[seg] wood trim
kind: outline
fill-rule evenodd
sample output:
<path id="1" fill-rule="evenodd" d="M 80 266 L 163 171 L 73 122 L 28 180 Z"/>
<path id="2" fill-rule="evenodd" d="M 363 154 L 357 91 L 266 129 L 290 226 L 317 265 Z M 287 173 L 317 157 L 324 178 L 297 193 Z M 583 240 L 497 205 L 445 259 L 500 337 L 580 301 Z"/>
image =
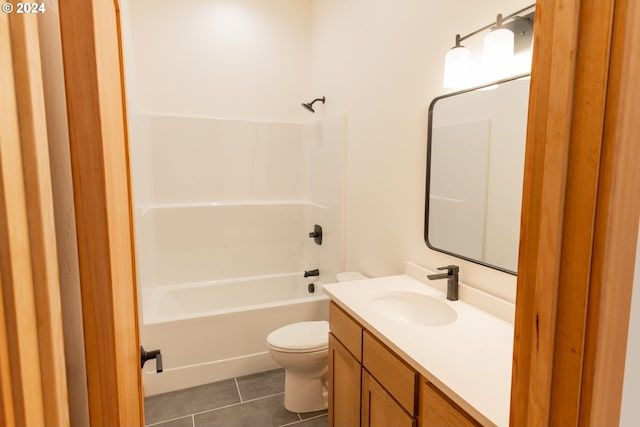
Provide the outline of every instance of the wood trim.
<path id="1" fill-rule="evenodd" d="M 38 27 L 39 33 L 44 95 L 51 174 L 58 257 L 58 267 L 65 351 L 70 424 L 74 426 L 90 426 L 89 417 L 81 300 L 75 215 L 67 116 L 58 0 L 48 0 L 46 7 L 46 13 L 38 15 Z"/>
<path id="2" fill-rule="evenodd" d="M 544 0 L 537 3 L 534 59 L 529 110 L 514 343 L 511 414 L 510 424 L 514 426 L 579 425 L 616 425 L 619 415 L 630 300 L 640 204 L 640 181 L 637 165 L 640 161 L 640 151 L 634 138 L 640 133 L 637 76 L 640 71 L 637 28 L 640 23 L 638 7 L 629 0 L 588 1 Z"/>
<path id="3" fill-rule="evenodd" d="M 608 70 L 613 14 L 613 1 L 587 0 L 580 3 L 580 9 L 575 80 L 573 91 L 573 110 L 570 119 L 571 131 L 566 183 L 564 216 L 562 220 L 562 251 L 559 258 L 558 299 L 553 367 L 563 371 L 561 375 L 553 375 L 550 408 L 550 424 L 560 426 L 576 424 L 579 415 L 586 321 L 591 275 L 592 249 L 595 232 L 594 228 L 605 112 Z"/>
<path id="4" fill-rule="evenodd" d="M 9 361 L 9 350 L 10 344 L 6 333 L 7 329 L 7 325 L 5 319 L 4 301 L 3 292 L 0 292 L 0 327 L 3 332 L 0 338 L 0 425 L 11 426 L 15 425 L 15 416 L 11 377 L 11 369 Z M 4 288 L 2 277 L 0 274 L 0 289 Z M 0 241 L 0 244 L 5 243 Z"/>
<path id="5" fill-rule="evenodd" d="M 2 322 L 4 327 L 0 347 L 1 357 L 2 405 L 2 425 L 44 425 L 44 410 L 38 364 L 39 352 L 37 341 L 35 306 L 33 299 L 33 283 L 29 263 L 29 246 L 22 164 L 20 153 L 19 119 L 16 101 L 17 97 L 13 74 L 13 62 L 9 15 L 0 14 L 0 109 L 3 113 L 0 117 L 0 281 L 2 287 Z"/>
<path id="6" fill-rule="evenodd" d="M 580 425 L 619 425 L 632 288 L 640 209 L 640 145 L 637 140 L 640 133 L 640 85 L 638 78 L 640 67 L 640 7 L 636 0 L 616 0 L 610 74 L 608 88 L 602 158 L 602 171 L 599 178 L 592 277 L 589 299 L 585 358 L 580 413 Z"/>
<path id="7" fill-rule="evenodd" d="M 42 82 L 37 16 L 1 14 L 0 19 L 0 78 L 2 113 L 0 121 L 0 280 L 2 287 L 2 339 L 0 343 L 2 383 L 2 425 L 66 426 L 69 422 L 55 234 Z"/>
<path id="8" fill-rule="evenodd" d="M 40 51 L 36 16 L 10 15 L 12 40 L 24 39 L 25 49 L 14 49 L 15 85 L 24 89 L 18 97 L 21 143 L 25 181 L 25 192 L 27 199 L 31 256 L 37 314 L 37 326 L 40 351 L 43 356 L 40 360 L 45 410 L 45 425 L 58 426 L 69 425 L 69 419 L 65 359 L 56 242 L 51 178 L 43 87 L 41 70 Z"/>
<path id="9" fill-rule="evenodd" d="M 61 28 L 64 62 L 77 226 L 89 399 L 89 412 L 92 426 L 126 425 L 131 426 L 143 424 L 137 307 L 133 259 L 126 138 L 117 13 L 114 2 L 99 0 L 75 1 L 60 1 Z"/>
<path id="10" fill-rule="evenodd" d="M 556 319 L 564 204 L 570 136 L 570 122 L 576 57 L 579 13 L 578 2 L 554 0 L 536 2 L 534 33 L 534 65 L 532 69 L 524 175 L 515 323 L 511 410 L 511 425 L 543 426 L 548 424 L 553 353 Z"/>

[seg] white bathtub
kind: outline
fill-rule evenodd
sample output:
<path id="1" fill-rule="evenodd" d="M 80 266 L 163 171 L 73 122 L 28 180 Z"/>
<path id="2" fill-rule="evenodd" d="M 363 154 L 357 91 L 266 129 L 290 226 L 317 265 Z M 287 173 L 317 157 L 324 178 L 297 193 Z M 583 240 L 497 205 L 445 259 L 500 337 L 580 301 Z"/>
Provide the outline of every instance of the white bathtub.
<path id="1" fill-rule="evenodd" d="M 313 281 L 299 273 L 281 274 L 143 289 L 143 317 L 142 340 L 147 350 L 161 348 L 165 372 L 156 375 L 154 361 L 146 362 L 143 381 L 146 395 L 151 395 L 277 368 L 277 364 L 270 357 L 266 344 L 266 336 L 272 331 L 289 323 L 308 320 L 326 320 L 328 316 L 328 299 L 322 292 L 320 283 L 316 282 L 316 291 L 312 295 L 308 291 L 308 284 Z"/>

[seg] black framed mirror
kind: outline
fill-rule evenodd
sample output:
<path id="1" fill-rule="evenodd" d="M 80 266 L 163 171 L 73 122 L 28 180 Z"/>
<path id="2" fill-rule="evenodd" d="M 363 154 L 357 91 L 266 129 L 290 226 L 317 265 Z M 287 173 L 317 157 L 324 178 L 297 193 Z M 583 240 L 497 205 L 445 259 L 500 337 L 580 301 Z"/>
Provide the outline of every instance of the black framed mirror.
<path id="1" fill-rule="evenodd" d="M 526 74 L 482 86 L 437 97 L 429 105 L 424 237 L 427 245 L 431 249 L 515 275 L 517 268 L 523 176 L 530 76 Z"/>

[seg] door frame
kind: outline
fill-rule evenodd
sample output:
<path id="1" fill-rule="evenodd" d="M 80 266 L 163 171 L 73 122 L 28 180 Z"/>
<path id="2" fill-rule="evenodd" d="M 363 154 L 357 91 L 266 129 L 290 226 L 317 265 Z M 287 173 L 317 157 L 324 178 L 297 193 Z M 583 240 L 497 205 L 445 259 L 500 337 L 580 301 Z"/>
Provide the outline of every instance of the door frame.
<path id="1" fill-rule="evenodd" d="M 619 421 L 640 209 L 640 145 L 637 140 L 640 133 L 640 86 L 636 78 L 640 71 L 640 5 L 633 0 L 539 0 L 536 5 L 534 33 L 535 52 L 531 80 L 515 320 L 511 410 L 510 426 L 585 425 L 617 425 Z"/>
<path id="2" fill-rule="evenodd" d="M 134 251 L 124 78 L 118 0 L 61 0 L 59 5 L 69 130 L 69 136 L 75 207 L 88 391 L 90 425 L 119 425 L 126 426 L 143 425 L 144 421 Z"/>

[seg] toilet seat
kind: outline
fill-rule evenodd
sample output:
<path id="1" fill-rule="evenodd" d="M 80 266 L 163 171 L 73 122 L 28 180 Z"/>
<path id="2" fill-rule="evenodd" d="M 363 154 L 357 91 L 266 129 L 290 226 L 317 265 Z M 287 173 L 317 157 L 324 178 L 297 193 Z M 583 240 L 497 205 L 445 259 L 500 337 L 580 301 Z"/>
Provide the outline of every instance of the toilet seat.
<path id="1" fill-rule="evenodd" d="M 267 336 L 267 342 L 268 346 L 277 351 L 292 353 L 306 353 L 322 351 L 328 348 L 328 341 L 329 325 L 327 321 L 306 321 L 287 325 L 272 332 Z"/>

